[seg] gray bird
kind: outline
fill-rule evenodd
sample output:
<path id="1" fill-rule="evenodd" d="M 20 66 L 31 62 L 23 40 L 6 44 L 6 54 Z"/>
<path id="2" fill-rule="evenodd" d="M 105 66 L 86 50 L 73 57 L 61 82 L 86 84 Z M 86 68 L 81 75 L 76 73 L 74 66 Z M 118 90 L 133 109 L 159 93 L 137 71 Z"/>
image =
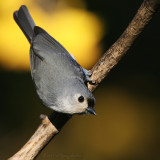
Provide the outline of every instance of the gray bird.
<path id="1" fill-rule="evenodd" d="M 36 91 L 40 99 L 45 106 L 50 108 L 55 111 L 63 113 L 72 114 L 79 113 L 77 114 L 90 113 L 96 115 L 95 109 L 93 109 L 95 102 L 94 96 L 92 94 L 89 90 L 87 86 L 88 82 L 92 84 L 92 82 L 89 77 L 91 76 L 91 72 L 81 67 L 76 61 L 68 52 L 63 46 L 52 37 L 44 30 L 40 27 L 36 26 L 26 6 L 22 5 L 19 10 L 14 12 L 14 18 L 16 22 L 25 35 L 31 45 L 30 50 L 30 58 L 31 74 L 33 81 L 35 85 Z"/>

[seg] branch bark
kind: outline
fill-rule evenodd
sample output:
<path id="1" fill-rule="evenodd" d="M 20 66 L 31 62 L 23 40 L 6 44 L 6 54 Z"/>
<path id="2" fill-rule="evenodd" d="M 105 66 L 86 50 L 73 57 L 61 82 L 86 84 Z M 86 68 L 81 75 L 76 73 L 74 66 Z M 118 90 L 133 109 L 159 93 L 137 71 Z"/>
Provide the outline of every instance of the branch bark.
<path id="1" fill-rule="evenodd" d="M 159 10 L 160 6 L 160 0 L 144 0 L 144 1 L 138 10 L 135 16 L 129 25 L 120 37 L 109 49 L 101 58 L 95 65 L 92 69 L 93 74 L 92 75 L 91 79 L 96 81 L 96 85 L 90 85 L 88 86 L 91 91 L 94 91 L 111 70 L 128 50 L 131 46 L 135 40 L 142 31 L 144 28 L 152 18 L 155 13 Z M 70 115 L 59 113 L 54 112 L 50 115 L 49 119 L 47 116 L 43 117 L 42 123 L 40 125 L 36 131 L 26 144 L 14 155 L 8 160 L 30 160 L 35 158 L 51 140 L 61 129 L 64 125 L 71 117 Z"/>
<path id="2" fill-rule="evenodd" d="M 108 50 L 100 59 L 95 65 L 92 69 L 93 73 L 92 77 L 90 78 L 96 80 L 97 85 L 89 85 L 89 89 L 92 91 L 96 88 L 107 75 L 110 71 L 118 62 L 122 57 L 128 50 L 131 46 L 135 40 L 142 31 L 144 28 L 150 21 L 155 13 L 159 10 L 160 6 L 160 0 L 144 0 L 144 1 L 138 10 L 135 16 L 126 29 L 122 34 L 120 37 Z"/>

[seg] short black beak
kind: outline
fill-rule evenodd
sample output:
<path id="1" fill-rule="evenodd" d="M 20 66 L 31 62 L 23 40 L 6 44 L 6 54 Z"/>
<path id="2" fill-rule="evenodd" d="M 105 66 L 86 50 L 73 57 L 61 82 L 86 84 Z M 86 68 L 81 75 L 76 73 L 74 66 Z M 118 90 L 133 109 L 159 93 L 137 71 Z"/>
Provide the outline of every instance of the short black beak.
<path id="1" fill-rule="evenodd" d="M 96 115 L 96 113 L 93 107 L 87 107 L 86 110 L 90 113 L 94 115 Z"/>

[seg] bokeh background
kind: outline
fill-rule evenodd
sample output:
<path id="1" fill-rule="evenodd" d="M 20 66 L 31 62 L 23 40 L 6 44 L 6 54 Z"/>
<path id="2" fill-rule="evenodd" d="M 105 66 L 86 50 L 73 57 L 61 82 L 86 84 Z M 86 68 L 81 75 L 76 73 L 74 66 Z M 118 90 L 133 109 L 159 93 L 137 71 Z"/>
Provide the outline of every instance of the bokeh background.
<path id="1" fill-rule="evenodd" d="M 102 0 L 29 0 L 31 1 L 23 0 L 1 0 L 0 5 L 0 103 L 0 159 L 6 159 L 11 156 L 21 148 L 31 136 L 41 122 L 39 118 L 41 113 L 49 115 L 52 111 L 42 106 L 37 96 L 30 76 L 29 57 L 29 44 L 13 19 L 13 12 L 23 4 L 27 5 L 37 25 L 42 27 L 61 43 L 72 54 L 82 66 L 88 69 L 92 67 L 100 57 L 119 37 L 135 14 L 142 1 L 129 0 L 114 0 L 110 1 Z M 96 106 L 97 116 L 88 115 L 74 116 L 64 127 L 59 134 L 49 144 L 37 158 L 39 160 L 49 160 L 54 159 L 59 160 L 63 159 L 72 160 L 82 159 L 109 160 L 144 160 L 156 160 L 160 159 L 160 79 L 160 12 L 153 19 L 136 41 L 127 53 L 94 93 L 96 100 Z"/>

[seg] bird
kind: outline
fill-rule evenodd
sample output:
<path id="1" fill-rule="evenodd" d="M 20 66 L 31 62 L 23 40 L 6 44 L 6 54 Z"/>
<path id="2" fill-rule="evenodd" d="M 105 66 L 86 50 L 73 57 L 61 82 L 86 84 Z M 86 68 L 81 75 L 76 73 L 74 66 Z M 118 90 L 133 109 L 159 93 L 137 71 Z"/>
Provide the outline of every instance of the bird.
<path id="1" fill-rule="evenodd" d="M 19 9 L 13 13 L 14 20 L 18 25 L 26 37 L 30 44 L 30 61 L 31 75 L 37 94 L 43 105 L 57 112 L 71 115 L 76 114 L 86 114 L 90 113 L 96 116 L 96 112 L 94 108 L 95 103 L 95 99 L 92 93 L 88 88 L 87 84 L 89 83 L 93 85 L 95 83 L 90 79 L 92 72 L 81 67 L 79 63 L 75 59 L 60 43 L 51 36 L 43 29 L 36 25 L 28 9 L 24 4 Z"/>

